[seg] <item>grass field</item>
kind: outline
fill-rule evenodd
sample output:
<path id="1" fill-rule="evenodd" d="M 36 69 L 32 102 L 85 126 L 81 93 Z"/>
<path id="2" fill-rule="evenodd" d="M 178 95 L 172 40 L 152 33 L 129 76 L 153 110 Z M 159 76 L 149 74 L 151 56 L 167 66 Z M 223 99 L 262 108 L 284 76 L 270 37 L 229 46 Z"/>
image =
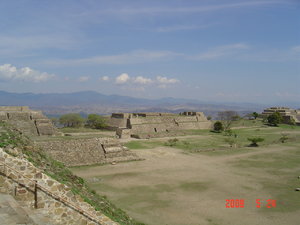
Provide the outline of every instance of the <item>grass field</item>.
<path id="1" fill-rule="evenodd" d="M 204 131 L 192 131 L 186 136 L 175 137 L 179 140 L 174 142 L 168 140 L 175 138 L 164 138 L 130 141 L 125 145 L 147 160 L 120 164 L 80 168 L 72 168 L 73 172 L 86 179 L 90 187 L 100 193 L 105 195 L 134 218 L 151 225 L 194 225 L 198 224 L 205 225 L 257 225 L 298 225 L 300 212 L 300 192 L 295 191 L 295 188 L 300 187 L 300 182 L 297 178 L 300 174 L 300 127 L 293 127 L 286 125 L 271 127 L 266 126 L 260 121 L 240 121 L 233 125 L 236 137 Z M 242 199 L 245 203 L 244 208 L 226 208 L 226 199 Z M 265 139 L 259 147 L 249 147 L 248 137 L 261 137 Z M 228 138 L 235 138 L 236 146 L 232 147 L 224 140 Z M 269 200 L 276 200 L 276 207 L 267 208 Z M 284 144 L 280 139 L 284 133 L 288 138 Z M 257 199 L 260 199 L 260 208 L 257 208 Z"/>

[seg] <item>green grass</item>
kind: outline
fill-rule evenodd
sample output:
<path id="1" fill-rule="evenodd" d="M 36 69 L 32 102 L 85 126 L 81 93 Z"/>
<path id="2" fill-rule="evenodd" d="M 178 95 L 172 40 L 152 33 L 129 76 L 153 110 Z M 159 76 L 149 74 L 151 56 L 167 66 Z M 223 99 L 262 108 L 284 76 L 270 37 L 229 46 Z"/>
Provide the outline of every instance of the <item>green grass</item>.
<path id="1" fill-rule="evenodd" d="M 265 126 L 262 121 L 261 119 L 252 120 L 244 119 L 239 119 L 241 120 L 234 121 L 231 126 L 232 128 L 239 127 L 263 127 Z"/>
<path id="2" fill-rule="evenodd" d="M 130 149 L 149 149 L 161 146 L 165 146 L 180 149 L 187 153 L 198 153 L 213 156 L 217 156 L 237 154 L 242 154 L 248 152 L 260 151 L 260 147 L 265 147 L 276 144 L 282 144 L 287 146 L 291 146 L 295 143 L 300 142 L 300 126 L 293 126 L 282 124 L 277 127 L 264 126 L 261 120 L 241 120 L 236 122 L 237 127 L 245 122 L 244 127 L 246 128 L 238 128 L 232 129 L 233 135 L 236 134 L 236 137 L 232 136 L 226 136 L 225 133 L 214 133 L 207 130 L 190 130 L 188 135 L 195 135 L 192 137 L 180 138 L 174 142 L 174 137 L 167 140 L 157 140 L 157 139 L 130 141 L 124 145 Z M 247 138 L 260 137 L 264 139 L 264 141 L 260 143 L 258 147 L 253 147 L 249 148 L 250 142 Z M 281 143 L 280 139 L 284 133 L 288 135 L 287 143 Z M 233 139 L 235 143 L 232 148 L 227 142 L 226 139 Z M 253 121 L 255 125 L 261 125 L 253 127 Z M 294 132 L 299 131 L 299 134 Z"/>
<path id="3" fill-rule="evenodd" d="M 155 140 L 154 141 L 146 140 L 138 140 L 136 141 L 131 141 L 124 144 L 124 146 L 125 146 L 130 149 L 149 149 L 157 147 L 162 146 L 164 142 L 163 141 L 159 141 Z"/>

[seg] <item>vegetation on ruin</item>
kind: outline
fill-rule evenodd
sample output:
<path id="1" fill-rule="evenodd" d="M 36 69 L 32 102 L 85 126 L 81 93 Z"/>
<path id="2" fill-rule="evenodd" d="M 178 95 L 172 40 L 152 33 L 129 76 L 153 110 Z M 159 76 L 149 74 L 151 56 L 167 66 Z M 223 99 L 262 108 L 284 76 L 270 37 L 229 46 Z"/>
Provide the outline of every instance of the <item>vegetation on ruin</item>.
<path id="1" fill-rule="evenodd" d="M 74 193 L 80 195 L 83 199 L 94 207 L 98 211 L 100 211 L 115 221 L 125 225 L 143 225 L 143 224 L 133 219 L 127 215 L 124 211 L 117 207 L 108 200 L 106 196 L 102 196 L 98 194 L 87 185 L 84 179 L 75 175 L 62 163 L 55 160 L 46 154 L 39 148 L 33 145 L 32 141 L 28 138 L 12 128 L 10 125 L 1 122 L 0 127 L 0 147 L 6 147 L 11 148 L 16 147 L 21 150 L 28 160 L 34 164 L 37 167 L 41 169 L 48 175 L 61 183 L 68 185 Z"/>

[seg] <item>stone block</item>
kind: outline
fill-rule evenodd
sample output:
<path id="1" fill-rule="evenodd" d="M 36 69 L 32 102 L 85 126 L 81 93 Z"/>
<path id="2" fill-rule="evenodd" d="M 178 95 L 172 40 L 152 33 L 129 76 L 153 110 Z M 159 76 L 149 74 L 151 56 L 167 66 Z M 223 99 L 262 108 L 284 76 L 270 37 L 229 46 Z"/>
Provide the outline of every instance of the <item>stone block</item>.
<path id="1" fill-rule="evenodd" d="M 6 113 L 8 114 L 8 119 L 11 120 L 22 120 L 29 121 L 31 120 L 30 115 L 30 113 L 28 112 L 10 112 Z"/>

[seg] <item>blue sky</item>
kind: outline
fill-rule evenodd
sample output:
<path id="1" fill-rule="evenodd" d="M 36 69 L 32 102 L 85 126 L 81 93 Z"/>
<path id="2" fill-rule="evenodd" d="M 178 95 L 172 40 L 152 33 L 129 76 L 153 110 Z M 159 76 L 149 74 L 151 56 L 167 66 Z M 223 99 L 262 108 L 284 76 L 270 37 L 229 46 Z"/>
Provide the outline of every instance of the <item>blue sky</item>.
<path id="1" fill-rule="evenodd" d="M 91 90 L 106 94 L 116 94 L 147 98 L 176 97 L 197 99 L 207 101 L 230 102 L 253 102 L 268 103 L 283 101 L 300 102 L 300 0 L 167 0 L 153 1 L 135 0 L 102 0 L 54 0 L 50 1 L 28 0 L 2 0 L 0 4 L 0 90 L 15 92 L 32 92 L 37 93 L 70 92 Z"/>

